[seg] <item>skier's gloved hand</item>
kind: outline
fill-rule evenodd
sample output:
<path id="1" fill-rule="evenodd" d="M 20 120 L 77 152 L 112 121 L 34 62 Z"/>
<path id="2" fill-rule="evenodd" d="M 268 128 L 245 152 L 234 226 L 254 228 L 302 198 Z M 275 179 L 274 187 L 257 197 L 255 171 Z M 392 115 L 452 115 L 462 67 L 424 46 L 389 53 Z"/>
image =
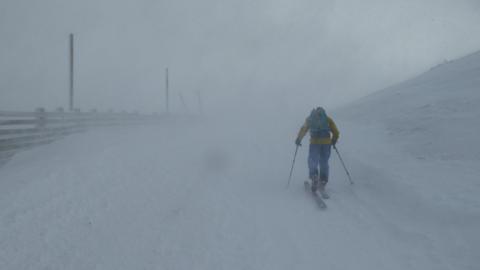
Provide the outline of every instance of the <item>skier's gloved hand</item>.
<path id="1" fill-rule="evenodd" d="M 336 138 L 332 138 L 331 143 L 334 147 L 335 146 L 337 142 L 338 139 Z"/>
<path id="2" fill-rule="evenodd" d="M 295 144 L 298 146 L 301 146 L 301 142 L 300 138 L 298 138 L 295 140 Z"/>

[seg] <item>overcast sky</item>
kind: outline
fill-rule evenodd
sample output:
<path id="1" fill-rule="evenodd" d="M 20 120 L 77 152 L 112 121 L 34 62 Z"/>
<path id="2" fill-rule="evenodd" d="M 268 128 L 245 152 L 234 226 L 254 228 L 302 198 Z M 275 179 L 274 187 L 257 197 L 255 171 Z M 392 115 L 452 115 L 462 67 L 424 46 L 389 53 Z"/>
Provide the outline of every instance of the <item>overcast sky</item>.
<path id="1" fill-rule="evenodd" d="M 292 104 L 310 107 L 315 104 L 332 105 L 349 101 L 410 77 L 444 61 L 460 57 L 480 49 L 480 0 L 361 0 L 201 0 L 137 0 L 133 1 L 119 0 L 0 0 L 0 110 L 30 110 L 41 106 L 51 110 L 59 106 L 68 107 L 68 33 L 74 33 L 76 40 L 76 105 L 84 110 L 94 108 L 151 112 L 164 110 L 164 69 L 169 66 L 173 108 L 182 111 L 179 94 L 184 96 L 186 104 L 192 110 L 197 107 L 196 94 L 201 93 L 206 107 L 228 107 L 254 101 L 283 100 L 278 104 Z"/>

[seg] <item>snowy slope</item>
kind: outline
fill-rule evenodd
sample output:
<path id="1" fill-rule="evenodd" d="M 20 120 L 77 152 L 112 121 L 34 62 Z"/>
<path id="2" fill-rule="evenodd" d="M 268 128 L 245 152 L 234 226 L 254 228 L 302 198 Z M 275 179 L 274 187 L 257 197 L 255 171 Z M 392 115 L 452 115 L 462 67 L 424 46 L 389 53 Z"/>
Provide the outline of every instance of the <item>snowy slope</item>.
<path id="1" fill-rule="evenodd" d="M 344 129 L 343 148 L 353 165 L 357 167 L 355 173 L 361 177 L 365 188 L 364 192 L 371 195 L 371 204 L 383 204 L 377 209 L 386 215 L 397 214 L 390 217 L 390 221 L 409 233 L 429 242 L 428 252 L 439 250 L 446 269 L 475 269 L 478 264 L 478 251 L 480 247 L 480 235 L 478 231 L 480 224 L 480 145 L 477 138 L 480 133 L 480 52 L 458 60 L 441 65 L 417 77 L 371 95 L 337 110 L 338 120 L 343 122 Z"/>
<path id="2" fill-rule="evenodd" d="M 374 94 L 363 99 L 341 110 L 342 114 L 355 121 L 372 122 L 379 122 L 385 125 L 390 134 L 397 137 L 411 153 L 421 158 L 451 160 L 480 160 L 480 147 L 477 141 L 477 136 L 480 124 L 480 51 L 461 59 L 441 65 L 420 76 Z"/>
<path id="3" fill-rule="evenodd" d="M 418 77 L 379 92 L 339 110 L 338 116 L 350 124 L 353 128 L 350 133 L 362 138 L 369 137 L 368 142 L 372 159 L 375 155 L 383 167 L 384 155 L 396 154 L 397 161 L 387 159 L 388 164 L 398 164 L 398 172 L 418 189 L 420 184 L 425 185 L 419 191 L 426 190 L 427 196 L 437 196 L 440 201 L 435 203 L 442 203 L 443 199 L 455 197 L 454 200 L 445 199 L 449 207 L 457 206 L 459 210 L 477 212 L 480 205 L 476 197 L 479 185 L 477 181 L 480 156 L 480 146 L 478 139 L 480 128 L 480 59 L 480 52 L 437 67 Z M 404 162 L 413 163 L 405 169 Z M 383 152 L 381 146 L 388 146 Z M 348 142 L 357 143 L 353 139 Z"/>
<path id="4" fill-rule="evenodd" d="M 479 111 L 475 105 L 478 96 L 480 55 L 473 55 L 435 69 L 415 79 L 378 93 L 332 113 L 343 135 L 339 147 L 357 184 L 348 185 L 337 158 L 332 156 L 329 190 L 332 196 L 325 211 L 320 211 L 304 193 L 302 183 L 306 178 L 306 146 L 300 149 L 291 188 L 285 188 L 294 148 L 293 141 L 302 118 L 274 122 L 277 112 L 268 111 L 254 118 L 248 114 L 197 122 L 172 122 L 156 127 L 102 129 L 75 135 L 15 156 L 13 160 L 0 169 L 0 269 L 305 269 L 476 269 L 480 262 L 478 258 L 480 217 L 477 180 L 480 175 L 477 147 L 473 145 L 461 152 L 462 143 L 448 133 L 452 129 L 444 127 L 445 121 L 463 141 L 474 142 L 479 127 L 475 119 Z M 454 104 L 465 104 L 460 108 Z"/>

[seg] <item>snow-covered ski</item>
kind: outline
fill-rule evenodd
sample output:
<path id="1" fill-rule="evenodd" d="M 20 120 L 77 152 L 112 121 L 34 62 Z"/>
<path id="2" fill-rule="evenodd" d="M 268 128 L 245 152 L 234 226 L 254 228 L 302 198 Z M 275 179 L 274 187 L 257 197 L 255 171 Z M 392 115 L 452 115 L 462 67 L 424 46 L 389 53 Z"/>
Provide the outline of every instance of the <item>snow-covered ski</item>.
<path id="1" fill-rule="evenodd" d="M 319 190 L 320 196 L 321 194 L 322 199 L 329 199 L 330 197 L 330 195 L 324 190 Z"/>
<path id="2" fill-rule="evenodd" d="M 307 181 L 304 182 L 305 190 L 308 194 L 312 195 L 312 196 L 319 207 L 319 208 L 324 209 L 326 209 L 327 205 L 326 204 L 319 194 L 315 192 L 312 192 L 310 183 Z"/>

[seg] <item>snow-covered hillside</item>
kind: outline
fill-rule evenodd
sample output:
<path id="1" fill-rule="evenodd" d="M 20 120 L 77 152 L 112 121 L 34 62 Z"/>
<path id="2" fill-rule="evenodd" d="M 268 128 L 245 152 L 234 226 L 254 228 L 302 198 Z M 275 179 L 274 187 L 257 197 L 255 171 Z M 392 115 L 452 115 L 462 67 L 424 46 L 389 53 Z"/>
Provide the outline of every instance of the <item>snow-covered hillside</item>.
<path id="1" fill-rule="evenodd" d="M 388 89 L 331 113 L 341 131 L 339 147 L 356 183 L 350 187 L 337 157 L 332 152 L 329 208 L 322 212 L 304 192 L 302 183 L 306 178 L 306 146 L 300 149 L 291 187 L 285 188 L 294 148 L 293 140 L 303 119 L 271 120 L 275 112 L 269 111 L 260 116 L 226 121 L 179 122 L 150 127 L 104 129 L 73 135 L 57 142 L 20 153 L 0 169 L 0 269 L 305 269 L 476 269 L 480 263 L 477 253 L 480 249 L 479 148 L 475 142 L 478 131 L 480 72 L 480 53 L 433 69 L 417 78 Z"/>
<path id="2" fill-rule="evenodd" d="M 438 249 L 442 251 L 443 266 L 449 269 L 475 269 L 479 262 L 477 252 L 480 247 L 480 235 L 477 229 L 480 225 L 480 145 L 477 140 L 480 132 L 480 51 L 458 60 L 443 64 L 417 77 L 371 95 L 337 110 L 336 115 L 344 127 L 342 148 L 346 150 L 355 168 L 355 173 L 362 183 L 362 190 L 370 195 L 371 203 L 401 230 L 409 233 L 412 239 L 425 240 L 430 243 L 425 253 Z"/>
<path id="3" fill-rule="evenodd" d="M 349 143 L 349 148 L 362 147 L 362 152 L 366 151 L 383 166 L 385 162 L 389 165 L 397 166 L 397 172 L 407 183 L 411 183 L 415 190 L 424 192 L 436 198 L 432 203 L 445 204 L 449 207 L 458 206 L 458 211 L 470 211 L 477 213 L 480 206 L 477 194 L 480 186 L 477 180 L 480 157 L 480 145 L 477 140 L 480 129 L 480 51 L 458 60 L 441 65 L 420 76 L 374 94 L 362 99 L 339 110 L 338 116 L 352 127 L 345 135 L 356 137 L 344 142 Z M 367 147 L 358 145 L 357 137 L 364 138 Z M 411 162 L 411 166 L 405 167 L 405 162 Z M 388 159 L 396 157 L 398 161 Z M 356 156 L 360 152 L 353 151 Z M 362 154 L 358 158 L 363 159 Z M 420 184 L 425 186 L 420 188 Z"/>
<path id="4" fill-rule="evenodd" d="M 480 51 L 458 60 L 446 63 L 432 69 L 419 77 L 412 79 L 364 98 L 357 102 L 341 109 L 341 115 L 348 119 L 370 123 L 383 123 L 388 130 L 390 135 L 401 143 L 415 156 L 422 159 L 461 160 L 480 160 L 480 145 L 477 138 L 480 125 Z"/>

